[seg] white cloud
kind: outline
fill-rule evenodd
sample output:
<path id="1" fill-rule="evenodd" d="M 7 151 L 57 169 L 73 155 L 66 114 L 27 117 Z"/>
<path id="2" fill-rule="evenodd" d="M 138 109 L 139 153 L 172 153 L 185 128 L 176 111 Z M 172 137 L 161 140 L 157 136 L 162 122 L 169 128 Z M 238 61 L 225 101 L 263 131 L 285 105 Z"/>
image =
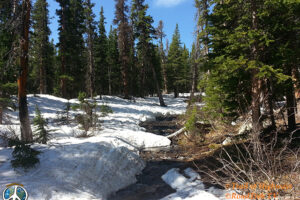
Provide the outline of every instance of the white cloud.
<path id="1" fill-rule="evenodd" d="M 170 7 L 178 5 L 186 0 L 155 0 L 155 5 L 157 6 Z"/>

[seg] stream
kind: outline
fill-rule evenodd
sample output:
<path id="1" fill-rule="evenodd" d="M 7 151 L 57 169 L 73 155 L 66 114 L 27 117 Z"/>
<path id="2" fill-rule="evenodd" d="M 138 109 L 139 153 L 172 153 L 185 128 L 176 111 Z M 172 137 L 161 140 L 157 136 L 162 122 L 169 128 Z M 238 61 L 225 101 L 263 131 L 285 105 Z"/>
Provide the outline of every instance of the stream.
<path id="1" fill-rule="evenodd" d="M 137 182 L 117 192 L 108 199 L 111 200 L 157 200 L 177 191 L 173 189 L 162 180 L 161 177 L 164 174 L 169 170 L 173 168 L 186 169 L 184 168 L 190 167 L 188 162 L 181 161 L 169 159 L 152 159 L 148 157 L 142 156 L 142 157 L 146 162 L 146 166 L 140 175 L 137 176 Z M 174 115 L 169 115 L 165 116 L 158 116 L 155 121 L 149 121 L 143 122 L 139 125 L 145 128 L 147 132 L 165 136 L 175 132 L 181 128 L 178 122 L 178 116 Z"/>

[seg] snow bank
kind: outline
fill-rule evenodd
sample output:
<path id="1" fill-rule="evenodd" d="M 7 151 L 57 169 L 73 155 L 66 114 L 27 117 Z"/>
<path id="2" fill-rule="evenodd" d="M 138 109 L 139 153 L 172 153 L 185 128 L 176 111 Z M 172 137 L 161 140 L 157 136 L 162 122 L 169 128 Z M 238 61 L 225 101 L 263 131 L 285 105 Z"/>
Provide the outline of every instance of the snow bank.
<path id="1" fill-rule="evenodd" d="M 145 129 L 139 126 L 139 122 L 150 119 L 154 119 L 156 115 L 175 114 L 180 114 L 185 112 L 186 105 L 181 97 L 177 99 L 171 98 L 166 98 L 165 101 L 168 107 L 159 107 L 157 98 L 148 98 L 144 99 L 138 98 L 133 101 L 129 101 L 116 97 L 104 96 L 102 100 L 97 99 L 98 105 L 105 104 L 111 107 L 114 113 L 106 117 L 100 117 L 102 122 L 100 131 L 95 132 L 93 137 L 83 139 L 74 137 L 80 131 L 78 125 L 74 124 L 68 125 L 58 125 L 55 121 L 57 118 L 57 112 L 63 111 L 65 104 L 68 100 L 48 95 L 40 95 L 36 96 L 30 95 L 28 97 L 30 119 L 34 117 L 35 105 L 38 105 L 44 118 L 49 122 L 49 129 L 55 129 L 56 131 L 52 133 L 52 138 L 47 145 L 33 145 L 34 148 L 42 152 L 39 166 L 27 172 L 13 170 L 10 164 L 12 148 L 6 148 L 3 142 L 1 142 L 0 151 L 0 188 L 4 189 L 5 185 L 13 182 L 22 183 L 28 191 L 31 200 L 50 199 L 48 200 L 69 199 L 106 199 L 108 195 L 135 182 L 135 176 L 141 172 L 145 165 L 138 155 L 138 149 L 143 148 L 166 146 L 170 144 L 170 140 L 165 137 L 145 132 Z M 11 124 L 0 126 L 0 132 L 12 128 L 17 135 L 20 135 L 18 117 L 18 113 L 9 111 L 5 122 Z M 70 114 L 73 116 L 79 112 L 71 111 Z M 78 102 L 75 99 L 70 101 L 72 103 Z"/>
<path id="2" fill-rule="evenodd" d="M 162 176 L 162 179 L 169 185 L 178 192 L 171 194 L 166 197 L 165 197 L 160 200 L 217 200 L 224 199 L 223 197 L 225 193 L 225 191 L 211 187 L 207 190 L 206 191 L 203 182 L 199 179 L 201 179 L 200 175 L 190 168 L 185 169 L 182 174 L 179 169 L 175 168 L 170 170 Z"/>

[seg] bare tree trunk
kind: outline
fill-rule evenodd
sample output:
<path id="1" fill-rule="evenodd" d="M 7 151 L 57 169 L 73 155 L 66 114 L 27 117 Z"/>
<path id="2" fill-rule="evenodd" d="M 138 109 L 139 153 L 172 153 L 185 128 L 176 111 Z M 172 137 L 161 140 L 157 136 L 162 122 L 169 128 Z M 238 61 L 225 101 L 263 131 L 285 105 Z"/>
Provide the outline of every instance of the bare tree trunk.
<path id="1" fill-rule="evenodd" d="M 18 91 L 19 111 L 19 115 L 21 127 L 21 137 L 22 141 L 28 142 L 32 142 L 33 140 L 32 132 L 29 118 L 27 102 L 26 85 L 28 70 L 28 59 L 29 35 L 30 13 L 31 9 L 30 0 L 23 0 L 22 11 L 22 23 L 21 21 L 22 26 L 21 30 L 20 47 L 21 50 L 20 61 L 21 70 L 20 75 L 18 78 Z"/>
<path id="2" fill-rule="evenodd" d="M 197 63 L 194 63 L 192 69 L 192 81 L 191 90 L 190 99 L 191 101 L 194 97 L 194 95 L 196 91 L 197 85 L 198 75 L 197 71 L 198 73 L 198 68 Z"/>
<path id="3" fill-rule="evenodd" d="M 164 101 L 160 88 L 157 78 L 156 72 L 154 66 L 151 64 L 150 63 L 153 74 L 153 78 L 155 82 L 156 86 L 157 94 L 159 98 L 160 106 L 165 107 L 166 105 L 164 102 Z"/>

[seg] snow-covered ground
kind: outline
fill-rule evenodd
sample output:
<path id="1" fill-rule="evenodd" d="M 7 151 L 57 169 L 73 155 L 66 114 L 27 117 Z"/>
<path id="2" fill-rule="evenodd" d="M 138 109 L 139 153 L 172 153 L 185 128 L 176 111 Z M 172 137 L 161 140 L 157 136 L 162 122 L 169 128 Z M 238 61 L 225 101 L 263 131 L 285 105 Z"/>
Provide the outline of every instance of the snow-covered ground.
<path id="1" fill-rule="evenodd" d="M 104 96 L 102 100 L 97 99 L 98 106 L 104 104 L 112 107 L 113 113 L 101 118 L 101 130 L 94 132 L 92 137 L 86 138 L 80 138 L 76 137 L 81 131 L 79 126 L 74 123 L 70 125 L 59 125 L 56 121 L 58 117 L 57 112 L 62 112 L 68 100 L 48 95 L 28 95 L 30 119 L 34 117 L 35 106 L 38 105 L 44 118 L 49 122 L 48 129 L 55 130 L 52 134 L 52 138 L 47 145 L 36 144 L 31 147 L 43 152 L 39 155 L 40 163 L 37 167 L 26 172 L 12 169 L 10 162 L 13 148 L 6 147 L 5 142 L 0 140 L 0 190 L 4 189 L 8 183 L 22 183 L 30 195 L 30 200 L 46 200 L 99 199 L 106 199 L 110 194 L 135 182 L 135 176 L 141 172 L 145 166 L 144 161 L 138 156 L 138 150 L 142 148 L 165 146 L 170 145 L 170 140 L 165 137 L 145 132 L 145 129 L 139 126 L 139 122 L 154 118 L 158 115 L 175 114 L 183 114 L 187 108 L 183 98 L 174 99 L 171 95 L 165 95 L 165 101 L 168 107 L 159 107 L 157 98 L 137 98 L 131 101 L 116 97 Z M 200 199 L 205 200 L 219 199 L 212 194 L 217 190 L 204 191 L 203 185 L 198 176 L 188 168 L 185 173 L 190 179 L 186 178 L 175 169 L 169 172 L 162 178 L 178 192 L 167 197 L 162 200 Z M 5 118 L 6 125 L 0 125 L 0 133 L 8 133 L 13 130 L 18 135 L 20 134 L 18 116 L 18 112 L 8 111 Z M 71 111 L 72 117 L 79 111 Z M 74 98 L 70 103 L 78 103 Z"/>
<path id="2" fill-rule="evenodd" d="M 34 116 L 35 105 L 38 105 L 41 110 L 43 117 L 49 121 L 49 129 L 56 129 L 52 134 L 52 138 L 47 145 L 33 145 L 34 148 L 42 152 L 39 157 L 41 162 L 38 167 L 25 172 L 21 170 L 13 170 L 10 164 L 12 148 L 5 147 L 5 143 L 1 140 L 0 153 L 0 189 L 4 189 L 6 184 L 18 182 L 24 185 L 30 195 L 30 200 L 41 199 L 106 199 L 108 195 L 135 182 L 135 176 L 140 173 L 146 164 L 138 157 L 138 149 L 146 147 L 151 147 L 166 146 L 170 144 L 170 140 L 165 137 L 148 133 L 138 124 L 142 121 L 153 118 L 157 115 L 174 114 L 180 114 L 185 112 L 186 105 L 181 98 L 175 99 L 168 96 L 165 100 L 168 107 L 159 107 L 157 98 L 145 98 L 147 99 L 136 98 L 133 102 L 116 97 L 104 96 L 102 100 L 97 100 L 98 105 L 106 104 L 112 108 L 113 114 L 101 118 L 102 121 L 101 130 L 94 133 L 94 137 L 84 138 L 76 138 L 75 136 L 80 130 L 78 125 L 59 125 L 54 122 L 57 117 L 57 112 L 62 111 L 68 100 L 48 95 L 40 95 L 36 96 L 30 95 L 28 97 L 30 116 L 31 120 Z M 8 132 L 13 129 L 19 135 L 18 112 L 8 112 L 5 121 L 10 121 L 10 125 L 4 125 L 0 126 L 1 133 Z M 72 104 L 77 100 L 71 100 Z M 70 112 L 75 115 L 75 111 Z"/>

